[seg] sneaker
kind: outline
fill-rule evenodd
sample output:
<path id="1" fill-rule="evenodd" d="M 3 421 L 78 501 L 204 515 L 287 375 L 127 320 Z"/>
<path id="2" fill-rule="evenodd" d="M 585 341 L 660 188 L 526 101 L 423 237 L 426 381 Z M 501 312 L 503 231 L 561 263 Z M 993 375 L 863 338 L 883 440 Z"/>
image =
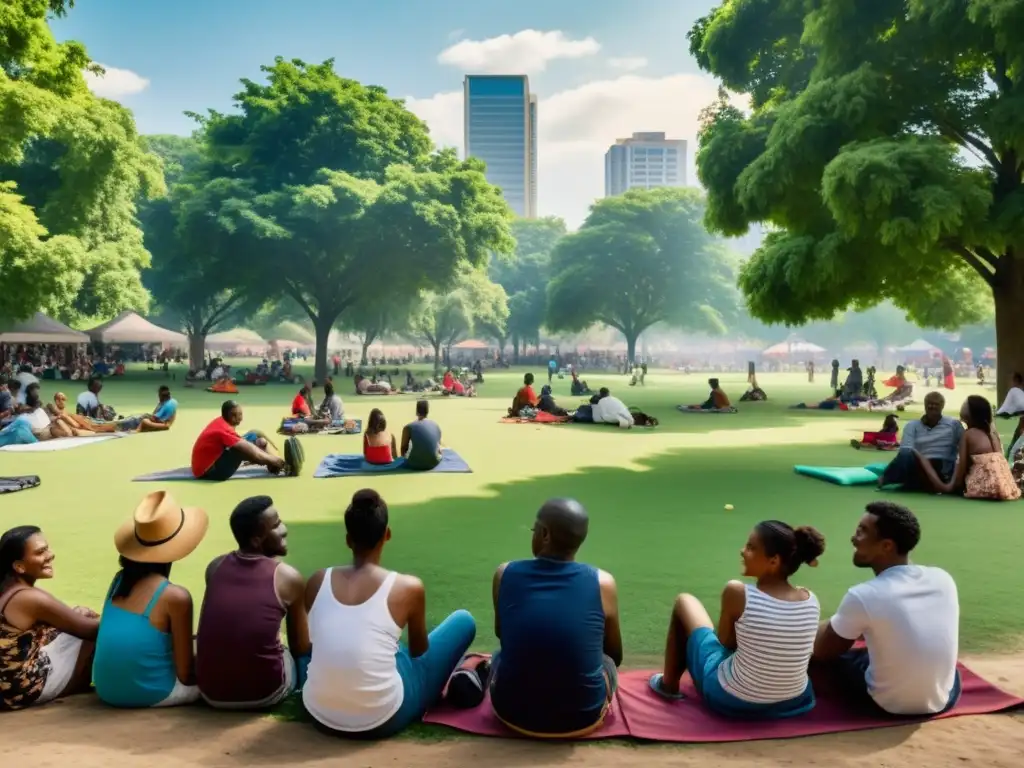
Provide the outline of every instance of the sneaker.
<path id="1" fill-rule="evenodd" d="M 290 476 L 296 477 L 300 475 L 304 462 L 304 450 L 296 437 L 290 437 L 285 440 L 284 448 L 285 472 Z"/>

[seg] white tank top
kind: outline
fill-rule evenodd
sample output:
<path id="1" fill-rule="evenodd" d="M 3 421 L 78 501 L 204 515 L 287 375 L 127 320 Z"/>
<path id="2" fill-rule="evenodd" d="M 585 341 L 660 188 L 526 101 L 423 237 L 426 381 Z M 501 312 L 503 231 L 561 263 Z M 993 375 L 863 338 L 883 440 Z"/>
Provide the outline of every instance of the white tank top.
<path id="1" fill-rule="evenodd" d="M 397 576 L 395 572 L 389 573 L 377 591 L 361 605 L 344 605 L 335 598 L 331 584 L 332 569 L 328 569 L 309 613 L 309 628 L 313 651 L 303 692 L 303 702 L 310 714 L 323 725 L 335 730 L 355 733 L 371 730 L 387 722 L 402 706 L 404 695 L 403 684 L 398 672 L 395 659 L 402 630 L 397 626 L 388 608 L 388 598 Z"/>
<path id="2" fill-rule="evenodd" d="M 820 606 L 815 595 L 811 592 L 806 600 L 793 602 L 780 600 L 762 592 L 754 584 L 746 584 L 745 609 L 735 625 L 737 650 L 718 667 L 719 681 L 725 691 L 747 702 L 766 704 L 783 702 L 800 696 L 809 684 L 807 671 L 820 618 Z"/>

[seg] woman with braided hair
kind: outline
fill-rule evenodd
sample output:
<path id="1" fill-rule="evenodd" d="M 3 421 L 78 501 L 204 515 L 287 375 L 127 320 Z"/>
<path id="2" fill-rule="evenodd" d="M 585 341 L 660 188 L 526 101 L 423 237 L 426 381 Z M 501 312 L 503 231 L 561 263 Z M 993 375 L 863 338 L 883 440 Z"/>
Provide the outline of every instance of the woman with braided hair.
<path id="1" fill-rule="evenodd" d="M 815 701 L 807 672 L 820 617 L 819 601 L 811 591 L 790 584 L 790 579 L 803 563 L 814 567 L 825 550 L 825 538 L 813 527 L 794 528 L 779 520 L 761 521 L 750 534 L 741 554 L 744 576 L 754 579 L 755 583 L 729 581 L 723 592 L 717 630 L 700 599 L 688 594 L 679 595 L 673 607 L 666 644 L 664 671 L 651 677 L 650 686 L 657 694 L 670 699 L 682 698 L 680 680 L 687 669 L 706 706 L 725 717 L 774 719 L 796 716 L 812 709 Z"/>

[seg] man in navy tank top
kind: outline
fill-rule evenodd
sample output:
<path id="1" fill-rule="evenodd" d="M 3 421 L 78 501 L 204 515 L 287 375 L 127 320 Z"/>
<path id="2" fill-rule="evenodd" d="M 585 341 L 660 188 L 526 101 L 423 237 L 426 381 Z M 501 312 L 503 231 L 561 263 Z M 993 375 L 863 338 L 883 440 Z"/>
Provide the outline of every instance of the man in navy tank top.
<path id="1" fill-rule="evenodd" d="M 617 685 L 617 668 L 623 659 L 616 584 L 611 575 L 592 566 L 577 562 L 575 558 L 588 533 L 588 516 L 581 503 L 570 499 L 553 499 L 544 504 L 537 514 L 532 537 L 533 559 L 505 563 L 498 568 L 493 579 L 495 632 L 502 646 L 493 659 L 489 685 L 494 712 L 510 728 L 526 735 L 552 738 L 584 735 L 600 728 Z"/>

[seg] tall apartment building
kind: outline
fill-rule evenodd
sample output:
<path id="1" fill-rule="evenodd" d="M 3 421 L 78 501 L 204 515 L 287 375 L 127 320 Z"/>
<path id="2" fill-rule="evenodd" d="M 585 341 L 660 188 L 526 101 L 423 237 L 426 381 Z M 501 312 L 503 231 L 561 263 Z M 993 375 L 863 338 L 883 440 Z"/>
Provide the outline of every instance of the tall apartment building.
<path id="1" fill-rule="evenodd" d="M 537 193 L 536 173 L 537 167 L 537 96 L 530 94 L 528 77 L 524 75 L 466 75 L 464 82 L 464 143 L 466 155 L 484 160 L 487 180 L 501 189 L 508 204 L 517 215 L 526 218 L 535 218 Z"/>
<path id="2" fill-rule="evenodd" d="M 632 188 L 677 187 L 686 186 L 686 163 L 687 141 L 667 139 L 665 132 L 634 132 L 631 138 L 619 139 L 607 151 L 605 157 L 605 197 L 618 196 Z"/>

